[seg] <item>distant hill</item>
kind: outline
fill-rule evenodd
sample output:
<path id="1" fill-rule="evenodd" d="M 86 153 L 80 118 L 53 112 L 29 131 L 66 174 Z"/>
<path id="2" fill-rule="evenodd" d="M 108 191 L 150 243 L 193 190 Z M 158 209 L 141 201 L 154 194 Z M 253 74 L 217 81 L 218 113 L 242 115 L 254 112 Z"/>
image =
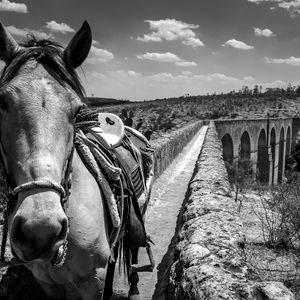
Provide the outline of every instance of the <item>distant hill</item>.
<path id="1" fill-rule="evenodd" d="M 86 97 L 85 99 L 85 103 L 90 106 L 93 107 L 100 107 L 110 105 L 119 105 L 129 103 L 131 102 L 128 100 L 119 100 L 111 98 L 90 97 Z"/>

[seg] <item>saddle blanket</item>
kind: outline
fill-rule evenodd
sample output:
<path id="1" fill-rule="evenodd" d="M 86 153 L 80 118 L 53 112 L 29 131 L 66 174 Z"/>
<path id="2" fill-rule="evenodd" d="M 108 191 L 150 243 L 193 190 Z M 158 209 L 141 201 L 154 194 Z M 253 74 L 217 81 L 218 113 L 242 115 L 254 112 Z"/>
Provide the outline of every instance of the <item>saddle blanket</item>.
<path id="1" fill-rule="evenodd" d="M 112 235 L 111 240 L 112 247 L 125 231 L 128 233 L 129 239 L 134 240 L 138 240 L 138 246 L 146 246 L 146 235 L 143 218 L 149 197 L 153 180 L 153 172 L 154 164 L 153 151 L 147 139 L 140 133 L 132 128 L 124 126 L 122 121 L 118 116 L 107 113 L 98 113 L 97 117 L 98 121 L 98 126 L 85 126 L 83 121 L 77 131 L 76 142 L 77 149 L 83 160 L 96 179 L 107 201 L 109 210 L 113 225 L 115 228 Z M 131 232 L 138 233 L 139 239 L 131 237 Z"/>

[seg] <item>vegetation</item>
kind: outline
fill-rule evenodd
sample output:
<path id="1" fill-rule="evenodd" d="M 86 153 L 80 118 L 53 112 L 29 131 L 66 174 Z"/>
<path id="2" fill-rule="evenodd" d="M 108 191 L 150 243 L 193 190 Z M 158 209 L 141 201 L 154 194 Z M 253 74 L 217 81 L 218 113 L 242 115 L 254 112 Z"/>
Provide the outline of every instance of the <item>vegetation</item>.
<path id="1" fill-rule="evenodd" d="M 90 97 L 86 97 L 85 101 L 87 105 L 88 105 L 91 107 L 99 107 L 109 105 L 118 105 L 130 102 L 129 100 L 118 100 L 110 98 L 91 97 Z"/>
<path id="2" fill-rule="evenodd" d="M 242 220 L 246 239 L 245 244 L 241 251 L 241 255 L 254 276 L 266 281 L 281 281 L 294 292 L 296 299 L 300 299 L 300 287 L 299 283 L 300 273 L 300 201 L 300 174 L 295 167 L 293 171 L 289 170 L 286 174 L 288 180 L 279 185 L 271 187 L 262 185 L 252 180 L 251 167 L 250 162 L 244 161 L 234 168 L 230 165 L 226 164 L 229 180 L 234 190 L 234 195 L 237 205 L 237 210 Z"/>
<path id="3" fill-rule="evenodd" d="M 228 93 L 211 94 L 195 96 L 187 95 L 176 98 L 170 98 L 158 99 L 151 101 L 145 101 L 131 102 L 127 100 L 122 100 L 95 98 L 88 98 L 88 101 L 96 110 L 114 113 L 121 116 L 123 110 L 126 110 L 127 116 L 132 115 L 132 126 L 145 134 L 152 139 L 158 138 L 176 129 L 200 119 L 206 120 L 223 118 L 228 119 L 238 118 L 249 119 L 273 117 L 292 117 L 299 116 L 300 110 L 300 87 L 295 87 L 288 85 L 286 89 L 280 88 L 268 88 L 263 92 L 262 87 L 255 85 L 252 90 L 248 86 L 244 86 L 238 91 L 232 91 Z"/>

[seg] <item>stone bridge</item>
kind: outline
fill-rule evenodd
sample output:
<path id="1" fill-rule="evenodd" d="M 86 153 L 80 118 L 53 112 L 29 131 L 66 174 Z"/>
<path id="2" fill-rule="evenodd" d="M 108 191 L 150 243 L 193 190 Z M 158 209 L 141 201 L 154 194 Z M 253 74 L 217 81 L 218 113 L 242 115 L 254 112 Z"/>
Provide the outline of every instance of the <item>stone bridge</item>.
<path id="1" fill-rule="evenodd" d="M 238 119 L 216 120 L 215 123 L 219 138 L 221 140 L 223 148 L 223 157 L 226 162 L 237 168 L 240 162 L 251 160 L 252 164 L 252 174 L 253 178 L 265 183 L 274 184 L 280 183 L 284 177 L 285 163 L 287 157 L 295 145 L 295 141 L 299 130 L 299 119 L 291 118 L 270 118 L 266 119 Z"/>

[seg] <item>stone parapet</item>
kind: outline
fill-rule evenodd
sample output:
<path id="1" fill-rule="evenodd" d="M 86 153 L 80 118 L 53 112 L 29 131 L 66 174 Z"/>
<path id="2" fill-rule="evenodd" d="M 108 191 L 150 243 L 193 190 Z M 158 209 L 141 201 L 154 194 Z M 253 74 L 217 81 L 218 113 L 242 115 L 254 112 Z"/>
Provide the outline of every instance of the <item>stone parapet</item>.
<path id="1" fill-rule="evenodd" d="M 228 299 L 233 300 L 248 299 L 291 300 L 295 297 L 283 284 L 276 282 L 259 282 L 250 277 L 249 271 L 243 259 L 241 254 L 245 245 L 242 223 L 236 211 L 236 205 L 230 194 L 230 187 L 222 155 L 222 149 L 214 123 L 211 122 L 200 154 L 196 165 L 194 174 L 190 182 L 184 205 L 184 210 L 179 224 L 178 241 L 174 258 L 174 262 L 170 270 L 168 292 L 167 299 L 203 299 L 207 300 Z"/>
<path id="2" fill-rule="evenodd" d="M 154 174 L 155 178 L 162 174 L 163 172 L 174 159 L 182 150 L 187 144 L 195 135 L 199 131 L 203 124 L 203 121 L 199 121 L 192 124 L 188 125 L 169 134 L 164 137 L 151 141 L 151 145 L 155 150 L 155 163 Z"/>

